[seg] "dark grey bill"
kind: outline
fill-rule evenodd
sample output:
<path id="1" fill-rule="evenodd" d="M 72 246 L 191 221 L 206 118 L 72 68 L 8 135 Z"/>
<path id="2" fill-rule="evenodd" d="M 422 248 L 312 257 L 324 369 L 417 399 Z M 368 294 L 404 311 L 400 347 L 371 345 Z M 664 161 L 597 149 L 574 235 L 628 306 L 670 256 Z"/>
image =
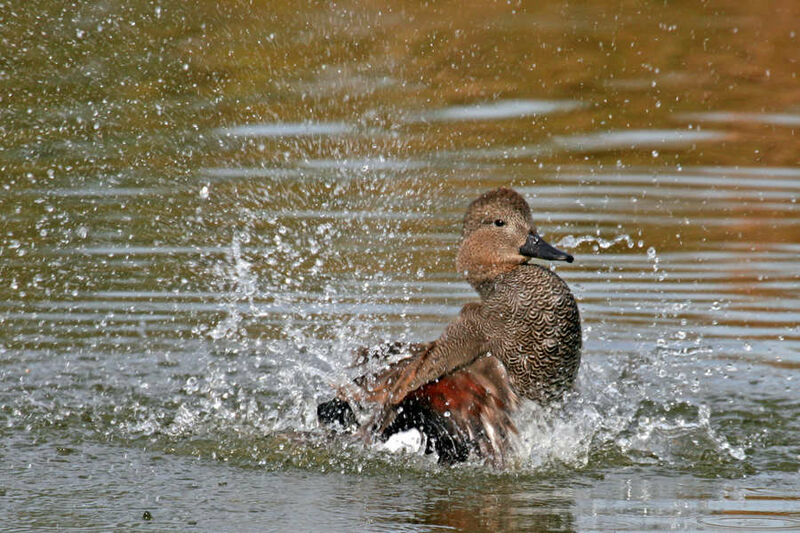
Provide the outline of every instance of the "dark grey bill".
<path id="1" fill-rule="evenodd" d="M 529 257 L 550 260 L 565 261 L 571 264 L 574 260 L 573 256 L 554 247 L 542 239 L 538 234 L 531 232 L 528 236 L 526 241 L 519 251 L 521 255 Z"/>

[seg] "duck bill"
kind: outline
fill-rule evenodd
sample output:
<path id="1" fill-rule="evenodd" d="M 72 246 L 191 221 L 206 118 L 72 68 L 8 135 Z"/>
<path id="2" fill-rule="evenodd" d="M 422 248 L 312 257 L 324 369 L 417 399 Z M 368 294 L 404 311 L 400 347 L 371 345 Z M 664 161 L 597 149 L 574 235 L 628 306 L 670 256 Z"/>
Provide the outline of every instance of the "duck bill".
<path id="1" fill-rule="evenodd" d="M 549 260 L 564 261 L 572 263 L 574 259 L 573 256 L 556 248 L 548 243 L 535 232 L 528 233 L 527 241 L 519 250 L 520 254 L 527 257 Z"/>

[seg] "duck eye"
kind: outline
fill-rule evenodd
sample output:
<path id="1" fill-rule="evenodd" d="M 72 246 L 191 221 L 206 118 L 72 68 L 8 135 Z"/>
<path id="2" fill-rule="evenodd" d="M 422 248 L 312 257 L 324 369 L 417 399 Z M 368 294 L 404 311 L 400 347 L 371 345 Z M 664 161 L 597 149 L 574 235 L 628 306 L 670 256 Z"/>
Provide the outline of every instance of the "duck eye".
<path id="1" fill-rule="evenodd" d="M 494 221 L 494 225 L 498 227 L 501 227 L 505 225 L 505 223 L 503 220 L 499 219 L 498 219 Z"/>

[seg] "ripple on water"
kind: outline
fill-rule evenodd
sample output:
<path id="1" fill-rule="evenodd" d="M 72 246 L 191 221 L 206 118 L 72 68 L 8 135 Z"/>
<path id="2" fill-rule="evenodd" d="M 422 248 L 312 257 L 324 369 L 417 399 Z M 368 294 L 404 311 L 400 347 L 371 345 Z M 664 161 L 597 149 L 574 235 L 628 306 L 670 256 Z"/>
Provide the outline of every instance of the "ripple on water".
<path id="1" fill-rule="evenodd" d="M 496 120 L 549 114 L 557 112 L 567 112 L 584 107 L 581 102 L 565 100 L 537 100 L 513 99 L 448 107 L 419 114 L 408 120 L 412 122 L 417 121 L 442 122 L 449 121 Z"/>
<path id="2" fill-rule="evenodd" d="M 778 189 L 797 190 L 800 186 L 797 180 L 800 175 L 800 170 L 782 167 L 749 168 L 735 167 L 683 167 L 679 170 L 661 170 L 632 168 L 621 171 L 593 171 L 588 169 L 565 167 L 558 175 L 558 181 L 577 182 L 581 185 L 594 183 L 607 184 L 661 186 L 667 185 L 684 186 L 694 186 L 705 189 L 712 187 L 724 187 L 736 189 Z"/>
<path id="3" fill-rule="evenodd" d="M 285 122 L 277 123 L 248 124 L 217 129 L 215 133 L 221 136 L 278 138 L 287 137 L 330 136 L 348 134 L 355 131 L 354 126 L 341 122 Z"/>
<path id="4" fill-rule="evenodd" d="M 558 147 L 575 152 L 595 152 L 621 150 L 668 149 L 683 148 L 699 142 L 722 141 L 731 136 L 727 133 L 708 130 L 703 131 L 693 130 L 659 130 L 655 129 L 635 130 L 608 131 L 588 134 L 553 137 L 553 143 Z"/>
<path id="5" fill-rule="evenodd" d="M 794 127 L 800 126 L 800 114 L 784 113 L 733 112 L 729 111 L 682 113 L 675 117 L 681 120 L 723 124 L 738 123 L 761 124 L 766 125 Z"/>
<path id="6" fill-rule="evenodd" d="M 746 530 L 759 531 L 783 530 L 795 530 L 800 529 L 800 518 L 788 516 L 780 516 L 781 513 L 766 513 L 753 515 L 749 515 L 745 512 L 741 512 L 741 516 L 720 516 L 704 517 L 698 518 L 698 522 L 703 525 L 724 529 Z M 739 511 L 720 511 L 719 514 L 732 515 L 740 515 Z"/>
<path id="7" fill-rule="evenodd" d="M 688 130 L 629 129 L 570 135 L 555 135 L 548 141 L 534 144 L 503 146 L 488 148 L 469 148 L 452 153 L 440 152 L 438 157 L 464 157 L 483 160 L 500 160 L 532 158 L 546 156 L 554 156 L 562 152 L 583 153 L 597 153 L 630 150 L 634 151 L 647 150 L 676 150 L 689 147 L 702 142 L 717 142 L 732 138 L 730 133 L 708 130 Z"/>
<path id="8" fill-rule="evenodd" d="M 217 167 L 213 168 L 203 168 L 198 171 L 199 176 L 216 180 L 247 179 L 286 179 L 299 178 L 304 175 L 300 169 L 293 168 L 271 167 Z"/>

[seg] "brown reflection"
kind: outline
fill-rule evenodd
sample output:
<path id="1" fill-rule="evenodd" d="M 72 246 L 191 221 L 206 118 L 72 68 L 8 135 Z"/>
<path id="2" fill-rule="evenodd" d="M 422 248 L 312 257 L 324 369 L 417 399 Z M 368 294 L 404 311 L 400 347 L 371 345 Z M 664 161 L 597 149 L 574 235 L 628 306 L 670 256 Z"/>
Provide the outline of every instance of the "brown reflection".
<path id="1" fill-rule="evenodd" d="M 789 111 L 800 102 L 796 89 L 798 52 L 795 22 L 800 14 L 797 2 L 785 1 L 770 6 L 769 14 L 760 4 L 733 2 L 654 4 L 644 9 L 633 1 L 580 3 L 524 2 L 512 5 L 477 2 L 452 2 L 431 6 L 414 2 L 370 3 L 348 2 L 331 6 L 264 3 L 253 7 L 243 19 L 234 2 L 227 9 L 215 7 L 207 19 L 215 45 L 193 43 L 191 59 L 196 70 L 207 71 L 206 79 L 226 79 L 224 91 L 232 96 L 262 93 L 265 97 L 248 105 L 248 115 L 293 120 L 310 117 L 344 117 L 369 111 L 390 124 L 398 118 L 394 110 L 420 108 L 513 97 L 572 98 L 601 104 L 587 113 L 525 120 L 499 131 L 491 125 L 474 124 L 460 129 L 457 136 L 447 127 L 405 141 L 401 150 L 424 150 L 433 143 L 441 147 L 540 139 L 545 134 L 621 128 L 686 127 L 673 119 L 676 113 L 705 110 Z M 797 164 L 796 140 L 789 129 L 755 126 L 747 136 L 718 146 L 698 147 L 679 158 L 681 162 L 710 161 L 721 164 L 744 159 L 758 164 L 781 165 Z M 738 153 L 742 144 L 755 144 L 756 150 Z M 268 36 L 255 42 L 242 37 L 253 34 Z M 765 129 L 775 141 L 765 142 Z"/>
<path id="2" fill-rule="evenodd" d="M 14 72 L 12 110 L 24 114 L 32 104 L 64 103 L 65 97 L 125 103 L 95 130 L 90 121 L 68 124 L 68 130 L 52 132 L 59 138 L 66 132 L 89 140 L 128 135 L 150 129 L 168 132 L 189 120 L 202 127 L 262 120 L 345 119 L 368 116 L 367 122 L 397 123 L 405 111 L 501 98 L 568 98 L 593 104 L 585 113 L 514 121 L 508 129 L 477 123 L 455 132 L 445 126 L 405 140 L 402 146 L 376 139 L 383 151 L 402 153 L 454 146 L 477 146 L 522 140 L 532 142 L 551 134 L 598 130 L 687 126 L 674 115 L 707 110 L 792 112 L 800 102 L 796 88 L 800 49 L 795 21 L 800 17 L 800 5 L 790 0 L 771 2 L 768 9 L 759 3 L 731 1 L 640 4 L 632 0 L 620 2 L 450 2 L 433 5 L 416 2 L 339 2 L 335 4 L 256 1 L 244 8 L 242 2 L 164 2 L 157 14 L 145 5 L 124 10 L 85 6 L 70 24 L 55 24 L 52 29 L 37 20 L 60 19 L 60 2 L 38 2 L 38 9 L 20 10 L 6 24 L 4 36 L 21 52 L 8 54 L 3 68 Z M 728 164 L 796 165 L 800 160 L 792 128 L 755 125 L 736 141 L 695 149 L 677 159 L 684 164 L 699 161 Z M 212 110 L 171 105 L 193 99 L 220 99 Z M 10 129 L 13 140 L 35 140 L 36 132 L 23 127 Z M 148 111 L 148 101 L 170 107 L 170 119 Z M 50 121 L 76 110 L 51 109 Z M 615 162 L 617 155 L 597 155 L 598 160 Z M 157 163 L 158 154 L 137 153 Z M 636 158 L 652 164 L 646 152 Z M 127 54 L 120 59 L 119 47 L 125 45 Z M 567 159 L 583 160 L 583 156 L 566 155 Z M 117 157 L 111 150 L 102 157 Z"/>
<path id="3" fill-rule="evenodd" d="M 575 531 L 574 500 L 563 491 L 539 488 L 527 493 L 523 484 L 516 482 L 494 480 L 490 483 L 482 482 L 470 488 L 469 483 L 454 484 L 454 488 L 446 488 L 439 486 L 426 492 L 427 505 L 418 518 L 421 522 L 433 526 L 445 526 L 460 531 Z"/>

